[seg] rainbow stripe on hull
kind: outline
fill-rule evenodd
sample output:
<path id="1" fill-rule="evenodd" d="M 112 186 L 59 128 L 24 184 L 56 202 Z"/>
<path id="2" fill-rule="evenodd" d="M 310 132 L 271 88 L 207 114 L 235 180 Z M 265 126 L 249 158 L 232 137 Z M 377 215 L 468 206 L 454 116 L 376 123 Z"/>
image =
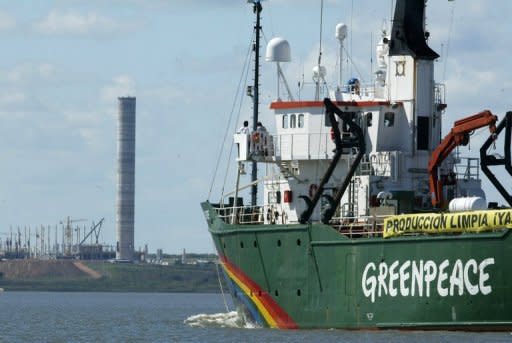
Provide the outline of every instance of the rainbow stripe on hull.
<path id="1" fill-rule="evenodd" d="M 289 329 L 298 329 L 297 325 L 291 317 L 273 300 L 271 296 L 252 280 L 236 266 L 229 261 L 225 256 L 220 256 L 221 263 L 232 292 L 235 296 L 244 306 L 249 314 L 255 322 L 262 326 L 267 326 L 272 328 Z"/>

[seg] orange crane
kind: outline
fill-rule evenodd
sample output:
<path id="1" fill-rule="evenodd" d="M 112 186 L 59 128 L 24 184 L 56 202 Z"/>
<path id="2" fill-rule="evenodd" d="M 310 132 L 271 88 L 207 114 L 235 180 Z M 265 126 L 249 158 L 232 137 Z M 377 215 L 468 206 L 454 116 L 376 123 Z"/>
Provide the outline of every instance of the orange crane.
<path id="1" fill-rule="evenodd" d="M 477 129 L 488 126 L 492 135 L 496 132 L 496 123 L 498 118 L 489 111 L 486 110 L 455 122 L 453 127 L 433 152 L 428 166 L 429 180 L 429 187 L 432 199 L 432 205 L 438 208 L 442 206 L 444 202 L 443 195 L 443 186 L 448 183 L 443 177 L 439 180 L 438 169 L 441 164 L 458 145 L 466 146 L 469 142 L 471 132 Z"/>

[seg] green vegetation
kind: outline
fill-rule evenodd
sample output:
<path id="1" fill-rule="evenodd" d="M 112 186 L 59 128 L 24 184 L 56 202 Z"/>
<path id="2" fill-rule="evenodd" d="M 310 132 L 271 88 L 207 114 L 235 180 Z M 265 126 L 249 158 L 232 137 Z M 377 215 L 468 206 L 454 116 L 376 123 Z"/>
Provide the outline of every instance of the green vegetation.
<path id="1" fill-rule="evenodd" d="M 214 264 L 196 265 L 148 265 L 126 264 L 98 263 L 91 262 L 85 264 L 100 273 L 103 277 L 97 281 L 107 290 L 116 291 L 143 291 L 166 292 L 219 292 L 219 287 L 216 268 Z"/>
<path id="2" fill-rule="evenodd" d="M 212 263 L 193 265 L 186 264 L 166 265 L 136 264 L 120 264 L 105 262 L 88 262 L 82 261 L 83 264 L 102 275 L 96 279 L 85 273 L 78 275 L 71 273 L 57 276 L 51 275 L 20 275 L 0 279 L 0 286 L 6 290 L 57 291 L 101 291 L 124 292 L 219 292 L 219 284 L 217 275 L 216 266 Z"/>

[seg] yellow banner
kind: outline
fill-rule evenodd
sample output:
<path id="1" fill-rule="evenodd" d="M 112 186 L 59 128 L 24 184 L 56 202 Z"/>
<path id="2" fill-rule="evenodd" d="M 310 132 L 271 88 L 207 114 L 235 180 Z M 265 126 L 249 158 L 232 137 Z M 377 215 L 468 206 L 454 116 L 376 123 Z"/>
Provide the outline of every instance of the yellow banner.
<path id="1" fill-rule="evenodd" d="M 384 220 L 384 227 L 383 238 L 393 237 L 409 233 L 421 233 L 434 234 L 453 233 L 490 231 L 498 229 L 512 229 L 512 209 L 505 210 L 490 210 L 466 212 L 448 213 L 433 213 L 390 216 Z"/>

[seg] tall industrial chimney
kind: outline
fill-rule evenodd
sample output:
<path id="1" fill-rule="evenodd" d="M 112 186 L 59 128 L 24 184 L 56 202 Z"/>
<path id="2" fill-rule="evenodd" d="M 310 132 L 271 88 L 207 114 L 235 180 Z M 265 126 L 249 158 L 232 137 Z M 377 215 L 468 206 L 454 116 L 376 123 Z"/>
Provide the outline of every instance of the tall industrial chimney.
<path id="1" fill-rule="evenodd" d="M 133 260 L 134 254 L 134 203 L 135 181 L 135 149 L 136 115 L 136 97 L 119 97 L 118 110 L 119 114 L 118 127 L 118 158 L 117 177 L 118 181 L 117 188 L 117 216 L 116 221 L 117 237 L 116 260 Z"/>

